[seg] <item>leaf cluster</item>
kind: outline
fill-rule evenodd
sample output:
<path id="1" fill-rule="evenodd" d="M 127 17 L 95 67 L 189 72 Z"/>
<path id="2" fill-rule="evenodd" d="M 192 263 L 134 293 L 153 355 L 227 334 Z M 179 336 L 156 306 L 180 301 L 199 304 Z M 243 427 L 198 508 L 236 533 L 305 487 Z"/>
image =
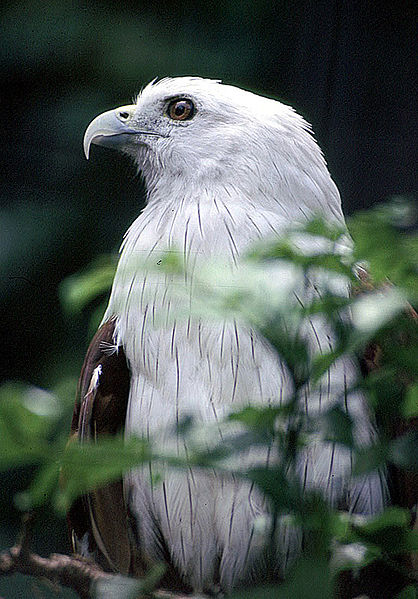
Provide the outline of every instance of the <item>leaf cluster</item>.
<path id="1" fill-rule="evenodd" d="M 77 496 L 97 486 L 120 477 L 126 471 L 145 462 L 178 468 L 214 468 L 254 482 L 267 496 L 278 523 L 301 527 L 308 540 L 304 557 L 297 562 L 280 588 L 274 585 L 235 594 L 240 597 L 332 598 L 337 572 L 349 568 L 362 568 L 377 559 L 390 562 L 401 553 L 418 550 L 417 534 L 411 531 L 408 510 L 392 507 L 379 516 L 363 520 L 331 508 L 315 490 L 307 491 L 296 472 L 299 458 L 317 439 L 347 448 L 353 453 L 355 477 L 389 466 L 411 472 L 418 471 L 418 434 L 411 431 L 393 437 L 393 424 L 418 417 L 418 334 L 411 307 L 418 302 L 418 237 L 412 232 L 415 216 L 412 204 L 399 200 L 355 216 L 348 223 L 355 243 L 352 249 L 344 231 L 316 217 L 304 227 L 290 230 L 280 241 L 255 247 L 244 259 L 237 292 L 237 280 L 227 280 L 219 264 L 210 265 L 196 276 L 195 316 L 237 320 L 259 332 L 275 348 L 291 376 L 293 393 L 285 403 L 275 406 L 247 406 L 226 418 L 224 442 L 200 443 L 202 426 L 191 419 L 180 422 L 178 434 L 187 438 L 188 456 L 162 454 L 153 440 L 111 438 L 95 443 L 67 443 L 63 424 L 68 418 L 68 397 L 59 390 L 47 392 L 20 384 L 8 384 L 0 389 L 0 468 L 4 470 L 30 464 L 36 468 L 31 486 L 15 500 L 21 510 L 49 503 L 63 512 Z M 327 373 L 345 355 L 369 353 L 378 354 L 378 364 L 365 376 L 359 376 L 332 405 L 308 417 L 304 408 L 304 389 L 317 390 Z M 106 260 L 63 283 L 61 291 L 65 308 L 79 311 L 110 287 L 115 265 Z M 351 393 L 365 393 L 380 425 L 380 435 L 367 447 L 357 445 L 353 421 L 343 406 Z M 325 319 L 334 344 L 315 354 L 306 339 L 306 329 L 318 317 Z M 240 467 L 240 458 L 257 446 L 269 446 L 274 443 L 278 459 L 270 466 Z M 308 302 L 290 301 L 294 282 L 309 281 L 313 272 L 321 281 L 321 294 L 312 293 Z M 184 267 L 175 256 L 158 265 L 174 276 L 184 277 Z M 280 292 L 275 293 L 274 271 L 284 273 Z M 366 283 L 357 276 L 359 262 L 368 272 Z M 329 560 L 337 545 L 341 548 L 339 560 Z M 361 293 L 347 296 L 346 288 L 361 288 Z M 411 593 L 405 585 L 404 597 Z M 107 596 L 117 595 L 115 588 Z"/>

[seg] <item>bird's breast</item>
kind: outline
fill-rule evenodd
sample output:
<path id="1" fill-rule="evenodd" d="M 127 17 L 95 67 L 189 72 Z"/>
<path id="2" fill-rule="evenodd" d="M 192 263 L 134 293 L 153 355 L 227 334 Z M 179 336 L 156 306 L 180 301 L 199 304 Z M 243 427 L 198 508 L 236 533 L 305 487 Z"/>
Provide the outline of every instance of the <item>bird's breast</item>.
<path id="1" fill-rule="evenodd" d="M 272 347 L 254 331 L 233 319 L 217 318 L 209 311 L 210 295 L 229 290 L 230 280 L 222 275 L 235 272 L 240 255 L 256 240 L 273 234 L 282 225 L 274 214 L 260 213 L 255 215 L 242 207 L 219 201 L 181 204 L 160 209 L 150 206 L 132 226 L 125 240 L 113 287 L 108 314 L 117 317 L 116 331 L 118 344 L 122 344 L 132 372 L 130 427 L 150 430 L 177 422 L 184 416 L 193 415 L 203 421 L 218 421 L 231 406 L 238 408 L 246 403 L 279 401 L 289 392 L 290 384 L 286 370 Z M 204 290 L 199 285 L 199 274 L 209 258 L 215 261 L 214 269 L 219 268 L 219 277 L 213 276 L 213 288 Z M 166 261 L 170 253 L 181 272 L 171 272 Z M 205 292 L 208 306 L 205 311 Z"/>

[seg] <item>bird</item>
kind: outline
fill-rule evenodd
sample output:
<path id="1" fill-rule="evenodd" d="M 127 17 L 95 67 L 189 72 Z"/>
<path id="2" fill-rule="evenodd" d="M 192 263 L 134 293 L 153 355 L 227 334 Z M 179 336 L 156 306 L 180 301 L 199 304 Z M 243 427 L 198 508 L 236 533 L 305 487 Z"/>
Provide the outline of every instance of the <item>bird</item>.
<path id="1" fill-rule="evenodd" d="M 185 76 L 153 80 L 141 90 L 133 104 L 112 109 L 94 118 L 84 134 L 84 149 L 87 159 L 94 144 L 118 150 L 134 161 L 146 186 L 146 206 L 125 234 L 106 312 L 89 348 L 82 368 L 71 433 L 80 442 L 111 433 L 156 440 L 166 452 L 187 452 L 187 441 L 179 437 L 178 428 L 183 418 L 191 417 L 222 439 L 222 422 L 230 412 L 251 405 L 263 406 L 280 405 L 293 391 L 288 368 L 275 349 L 254 327 L 235 319 L 213 320 L 188 308 L 187 297 L 192 297 L 194 285 L 208 260 L 218 260 L 231 276 L 240 270 L 240 260 L 255 243 L 278 239 L 292 226 L 306 224 L 315 214 L 346 231 L 340 196 L 309 124 L 293 108 L 277 100 L 211 79 Z M 74 550 L 95 559 L 111 571 L 142 576 L 157 562 L 166 564 L 165 585 L 170 588 L 198 592 L 224 592 L 266 581 L 272 573 L 280 580 L 301 552 L 303 541 L 300 531 L 285 524 L 278 526 L 272 550 L 273 562 L 266 558 L 266 533 L 259 524 L 271 520 L 270 506 L 261 492 L 247 480 L 210 470 L 164 468 L 158 482 L 151 463 L 131 470 L 121 479 L 76 500 L 69 513 Z M 387 479 L 383 470 L 353 478 L 350 449 L 320 440 L 303 452 L 295 470 L 308 489 L 318 490 L 331 506 L 366 516 L 381 513 L 388 501 Z M 341 396 L 357 377 L 355 357 L 345 354 L 327 371 L 318 389 L 304 388 L 307 409 L 312 415 L 341 401 Z M 351 391 L 343 407 L 351 418 L 357 445 L 366 446 L 375 439 L 375 426 L 363 393 Z M 299 282 L 292 271 L 281 270 L 269 278 L 277 294 L 290 285 L 301 303 L 320 297 L 320 284 L 313 274 Z M 335 341 L 324 319 L 313 316 L 304 334 L 312 354 L 333 349 Z M 179 278 L 158 267 L 162 256 L 176 251 L 185 273 Z M 334 281 L 341 296 L 348 297 L 350 291 L 346 282 Z M 255 459 L 265 463 L 270 457 L 260 452 Z M 347 231 L 344 243 L 351 244 Z"/>

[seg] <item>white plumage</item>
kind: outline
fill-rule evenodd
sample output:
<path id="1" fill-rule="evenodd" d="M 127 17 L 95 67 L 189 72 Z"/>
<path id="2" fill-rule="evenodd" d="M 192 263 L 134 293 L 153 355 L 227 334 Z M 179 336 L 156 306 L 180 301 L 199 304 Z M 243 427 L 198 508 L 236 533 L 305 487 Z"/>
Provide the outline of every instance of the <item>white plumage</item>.
<path id="1" fill-rule="evenodd" d="M 191 414 L 222 438 L 221 419 L 231 410 L 251 403 L 272 404 L 284 401 L 291 392 L 291 378 L 273 348 L 253 330 L 235 321 L 218 322 L 198 316 L 185 302 L 188 295 L 192 305 L 194 282 L 209 257 L 223 262 L 227 281 L 240 271 L 240 256 L 257 240 L 279 236 L 292 224 L 303 223 L 317 212 L 330 221 L 344 226 L 339 193 L 329 174 L 321 152 L 303 118 L 286 105 L 216 81 L 183 77 L 152 82 L 139 95 L 135 105 L 113 110 L 96 118 L 86 131 L 85 146 L 87 154 L 91 143 L 115 145 L 134 159 L 145 180 L 148 196 L 147 206 L 126 233 L 105 319 L 116 319 L 115 344 L 123 347 L 132 374 L 125 434 L 157 436 L 162 449 L 188 452 L 183 440 L 173 432 L 180 419 Z M 186 583 L 196 590 L 209 590 L 218 582 L 223 590 L 267 577 L 264 544 L 268 535 L 259 522 L 269 522 L 268 505 L 256 489 L 240 479 L 191 469 L 187 472 L 165 469 L 162 483 L 151 485 L 151 466 L 133 471 L 125 479 L 125 498 L 135 519 L 139 549 L 149 565 L 164 558 L 163 547 L 168 548 L 170 559 Z M 320 489 L 333 505 L 366 514 L 381 510 L 385 502 L 386 484 L 378 473 L 353 482 L 349 450 L 319 441 L 303 453 L 298 468 L 306 486 Z M 354 361 L 345 356 L 326 374 L 317 391 L 305 390 L 307 410 L 314 414 L 340 399 L 356 374 Z M 296 271 L 281 265 L 267 276 L 268 291 L 284 287 L 304 302 L 322 293 L 319 280 L 300 280 Z M 301 533 L 281 525 L 276 533 L 276 571 L 281 574 L 301 549 Z M 347 410 L 354 421 L 357 443 L 368 444 L 374 433 L 364 398 L 358 393 L 350 393 Z M 305 332 L 312 352 L 328 351 L 333 343 L 330 330 L 319 317 L 311 321 Z M 167 250 L 179 251 L 188 275 L 182 279 L 158 271 L 158 262 Z M 184 120 L 168 110 L 174 101 L 191 102 L 194 108 Z M 253 453 L 247 462 L 274 459 L 270 451 Z M 341 296 L 349 291 L 336 279 Z"/>

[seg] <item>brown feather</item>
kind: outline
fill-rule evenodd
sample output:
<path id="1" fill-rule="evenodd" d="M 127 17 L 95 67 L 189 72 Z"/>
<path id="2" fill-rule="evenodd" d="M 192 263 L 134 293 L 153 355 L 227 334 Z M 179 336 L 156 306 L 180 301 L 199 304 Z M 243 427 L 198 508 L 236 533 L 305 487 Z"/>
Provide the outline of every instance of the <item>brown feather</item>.
<path id="1" fill-rule="evenodd" d="M 108 349 L 113 343 L 114 321 L 108 321 L 100 327 L 89 346 L 80 376 L 71 429 L 72 437 L 84 441 L 122 433 L 124 428 L 129 391 L 130 375 L 123 349 L 109 353 Z M 123 573 L 129 573 L 134 552 L 130 542 L 127 510 L 124 502 L 122 480 L 118 480 L 93 491 L 75 502 L 69 512 L 68 517 L 71 533 L 79 542 L 87 537 L 90 552 L 95 554 L 96 561 L 108 568 Z M 95 385 L 94 374 L 100 365 L 101 371 Z"/>

